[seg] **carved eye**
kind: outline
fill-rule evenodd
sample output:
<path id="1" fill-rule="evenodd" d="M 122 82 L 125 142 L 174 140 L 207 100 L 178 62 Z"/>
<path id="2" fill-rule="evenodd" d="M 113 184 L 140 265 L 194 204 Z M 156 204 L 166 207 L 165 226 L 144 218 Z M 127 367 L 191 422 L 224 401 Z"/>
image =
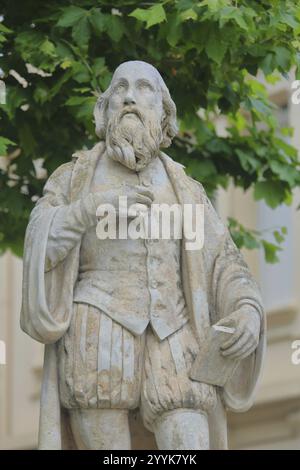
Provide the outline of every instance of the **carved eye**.
<path id="1" fill-rule="evenodd" d="M 125 85 L 124 83 L 120 83 L 114 87 L 114 92 L 116 93 L 120 93 L 124 91 L 125 89 Z"/>
<path id="2" fill-rule="evenodd" d="M 153 92 L 153 88 L 149 83 L 145 82 L 140 82 L 138 86 L 139 89 L 143 91 L 148 91 Z"/>

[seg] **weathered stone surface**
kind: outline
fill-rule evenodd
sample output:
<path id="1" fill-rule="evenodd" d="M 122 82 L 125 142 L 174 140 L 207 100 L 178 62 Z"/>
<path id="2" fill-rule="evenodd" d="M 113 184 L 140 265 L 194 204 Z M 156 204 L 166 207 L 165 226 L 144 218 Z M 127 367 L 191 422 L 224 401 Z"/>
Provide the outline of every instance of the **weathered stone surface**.
<path id="1" fill-rule="evenodd" d="M 108 90 L 98 99 L 94 114 L 99 143 L 91 150 L 76 152 L 71 161 L 56 170 L 45 185 L 44 194 L 32 212 L 26 235 L 25 246 L 21 326 L 26 333 L 46 345 L 41 405 L 39 448 L 44 449 L 127 449 L 131 446 L 128 413 L 140 412 L 145 427 L 154 434 L 159 449 L 193 449 L 226 448 L 226 408 L 241 412 L 251 406 L 263 359 L 265 331 L 263 308 L 258 287 L 242 257 L 208 199 L 202 186 L 187 176 L 182 167 L 160 150 L 170 144 L 177 131 L 175 105 L 164 82 L 156 69 L 146 62 L 132 61 L 118 66 Z M 175 222 L 172 218 L 170 237 L 135 237 L 131 234 L 146 229 L 153 215 L 152 210 L 155 204 L 169 206 L 203 205 L 204 245 L 191 251 L 184 220 L 180 219 L 180 238 L 174 236 Z M 208 328 L 215 324 L 236 329 L 220 346 L 219 354 L 239 364 L 222 388 L 196 380 L 190 369 L 202 355 Z M 97 237 L 106 214 L 98 212 L 101 207 L 112 207 L 119 218 L 114 226 L 117 237 L 104 239 Z M 128 198 L 126 211 L 120 205 L 120 196 Z M 129 234 L 121 236 L 124 215 Z"/>

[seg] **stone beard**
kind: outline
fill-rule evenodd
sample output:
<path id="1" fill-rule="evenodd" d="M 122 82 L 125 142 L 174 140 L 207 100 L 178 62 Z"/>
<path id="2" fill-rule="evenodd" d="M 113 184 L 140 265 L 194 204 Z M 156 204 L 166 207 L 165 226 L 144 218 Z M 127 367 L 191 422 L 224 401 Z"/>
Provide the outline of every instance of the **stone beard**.
<path id="1" fill-rule="evenodd" d="M 148 111 L 145 113 L 136 106 L 130 106 L 113 116 L 108 122 L 106 134 L 106 148 L 108 156 L 126 166 L 130 169 L 135 171 L 139 171 L 147 166 L 151 160 L 157 156 L 159 152 L 160 145 L 163 139 L 161 124 L 158 119 L 156 113 Z"/>

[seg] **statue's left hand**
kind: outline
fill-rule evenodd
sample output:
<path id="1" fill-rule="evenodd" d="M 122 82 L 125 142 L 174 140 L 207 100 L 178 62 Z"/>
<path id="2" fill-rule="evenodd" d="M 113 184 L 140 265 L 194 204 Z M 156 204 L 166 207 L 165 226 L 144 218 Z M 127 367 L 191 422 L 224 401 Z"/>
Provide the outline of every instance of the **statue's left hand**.
<path id="1" fill-rule="evenodd" d="M 235 332 L 231 334 L 229 339 L 224 342 L 221 347 L 222 355 L 234 359 L 243 359 L 252 353 L 258 347 L 261 320 L 259 314 L 255 308 L 250 305 L 245 305 L 240 308 L 218 322 L 218 325 L 226 326 L 235 328 Z"/>

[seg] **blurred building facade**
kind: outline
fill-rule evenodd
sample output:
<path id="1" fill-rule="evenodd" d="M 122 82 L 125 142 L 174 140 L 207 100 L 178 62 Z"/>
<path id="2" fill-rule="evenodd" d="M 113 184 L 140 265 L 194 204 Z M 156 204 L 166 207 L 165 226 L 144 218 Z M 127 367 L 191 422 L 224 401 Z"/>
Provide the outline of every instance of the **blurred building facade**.
<path id="1" fill-rule="evenodd" d="M 300 212 L 295 210 L 300 202 L 300 190 L 296 191 L 293 205 L 289 207 L 284 206 L 272 211 L 263 203 L 258 203 L 254 201 L 250 191 L 246 193 L 232 187 L 225 191 L 219 191 L 217 199 L 217 208 L 220 216 L 225 222 L 228 216 L 234 217 L 248 228 L 264 229 L 286 226 L 289 231 L 280 256 L 280 262 L 275 265 L 266 265 L 263 254 L 257 251 L 243 251 L 245 258 L 261 287 L 267 314 L 268 334 L 268 343 L 266 364 L 255 404 L 251 410 L 245 413 L 229 415 L 229 437 L 230 449 L 300 449 L 300 365 L 293 365 L 291 360 L 293 340 L 300 340 L 300 245 Z M 37 444 L 40 387 L 43 358 L 43 346 L 30 339 L 19 328 L 19 315 L 21 296 L 22 262 L 8 253 L 0 258 L 0 340 L 6 343 L 6 365 L 0 364 L 0 449 L 22 449 L 35 448 Z M 290 99 L 291 87 L 289 81 L 280 84 L 271 91 L 272 98 L 279 107 L 279 118 L 285 125 L 289 125 L 295 129 L 292 144 L 300 150 L 300 105 L 293 105 Z M 134 448 L 152 448 L 153 437 L 148 432 L 142 439 L 135 436 L 135 417 L 132 421 Z"/>

